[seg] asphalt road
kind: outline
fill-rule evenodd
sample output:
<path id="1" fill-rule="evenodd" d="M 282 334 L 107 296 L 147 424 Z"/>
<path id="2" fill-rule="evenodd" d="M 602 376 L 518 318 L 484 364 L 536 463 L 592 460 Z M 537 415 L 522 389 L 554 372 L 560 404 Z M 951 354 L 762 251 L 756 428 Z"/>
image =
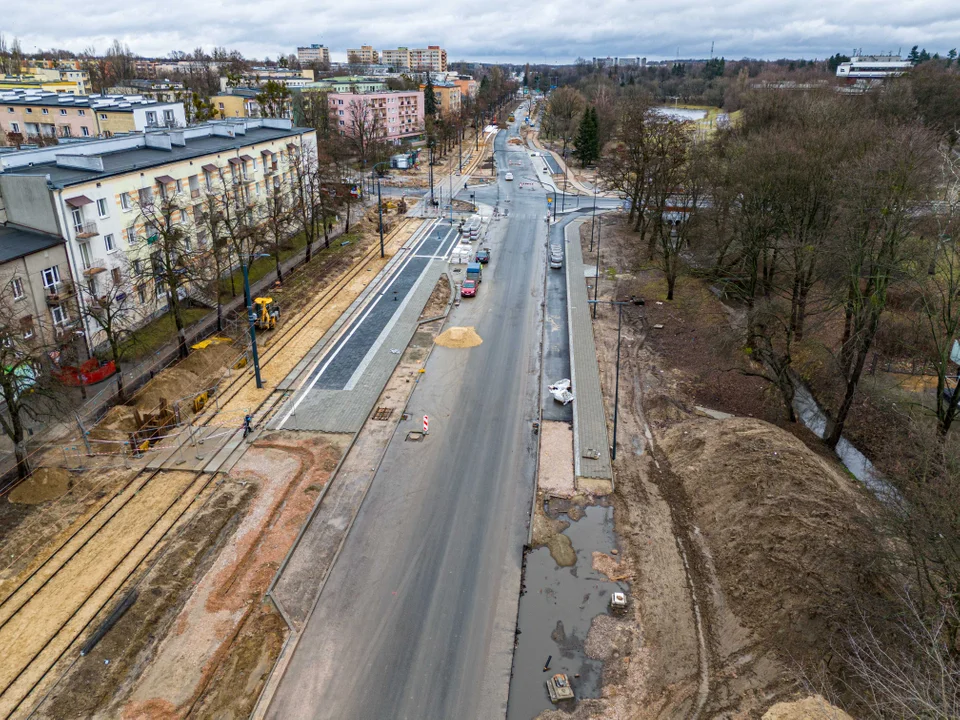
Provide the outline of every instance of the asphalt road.
<path id="1" fill-rule="evenodd" d="M 472 349 L 435 348 L 408 407 L 414 419 L 399 426 L 267 713 L 270 718 L 350 718 L 354 720 L 503 718 L 505 714 L 519 593 L 520 569 L 535 472 L 535 442 L 530 428 L 537 411 L 541 327 L 540 306 L 545 268 L 545 195 L 540 187 L 523 189 L 501 179 L 500 208 L 509 208 L 508 218 L 494 222 L 483 244 L 493 248 L 491 263 L 485 267 L 478 298 L 464 300 L 447 324 L 474 326 L 484 343 Z M 507 168 L 506 156 L 523 159 L 527 175 L 531 158 L 522 148 L 507 150 L 503 131 L 496 140 L 498 167 Z M 404 442 L 405 433 L 420 426 L 422 415 L 430 415 L 430 435 L 422 442 Z"/>

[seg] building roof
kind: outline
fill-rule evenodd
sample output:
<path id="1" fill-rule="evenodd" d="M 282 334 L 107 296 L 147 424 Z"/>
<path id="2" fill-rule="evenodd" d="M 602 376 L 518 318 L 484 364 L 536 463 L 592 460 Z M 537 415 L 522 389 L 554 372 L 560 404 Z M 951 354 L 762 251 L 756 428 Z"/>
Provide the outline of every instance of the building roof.
<path id="1" fill-rule="evenodd" d="M 170 149 L 147 147 L 143 142 L 144 137 L 154 134 L 163 135 L 163 132 L 123 137 L 126 142 L 140 140 L 137 146 L 110 150 L 110 140 L 75 143 L 57 147 L 65 155 L 84 155 L 102 162 L 102 170 L 58 165 L 54 159 L 27 165 L 30 153 L 49 157 L 50 148 L 2 155 L 4 167 L 0 175 L 46 176 L 49 184 L 58 189 L 136 171 L 240 149 L 264 142 L 286 138 L 291 138 L 314 132 L 312 128 L 295 127 L 287 128 L 263 126 L 252 127 L 248 124 L 245 133 L 230 137 L 212 134 L 197 136 L 184 133 L 183 145 L 172 144 Z M 106 151 L 96 152 L 96 146 L 104 146 Z M 19 162 L 9 162 L 15 157 Z"/>
<path id="2" fill-rule="evenodd" d="M 38 232 L 7 225 L 0 225 L 0 264 L 31 254 L 42 251 L 64 242 L 63 238 Z"/>
<path id="3" fill-rule="evenodd" d="M 137 95 L 76 95 L 19 88 L 0 90 L 0 105 L 17 106 L 64 107 L 62 108 L 76 107 L 93 109 L 99 112 L 130 112 L 148 106 L 152 108 L 179 104 L 163 102 Z"/>

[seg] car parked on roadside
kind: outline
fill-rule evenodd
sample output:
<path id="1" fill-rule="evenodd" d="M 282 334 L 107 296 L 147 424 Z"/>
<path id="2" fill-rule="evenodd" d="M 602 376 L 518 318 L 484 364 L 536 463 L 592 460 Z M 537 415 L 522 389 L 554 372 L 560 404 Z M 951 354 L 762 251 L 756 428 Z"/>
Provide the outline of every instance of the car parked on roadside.
<path id="1" fill-rule="evenodd" d="M 505 175 L 504 179 L 507 181 L 511 181 L 515 178 L 512 172 L 507 172 Z"/>
<path id="2" fill-rule="evenodd" d="M 490 259 L 490 254 L 489 249 L 485 248 L 484 249 L 478 250 L 476 254 L 475 261 L 482 264 L 487 264 Z"/>
<path id="3" fill-rule="evenodd" d="M 465 280 L 461 286 L 461 297 L 474 297 L 477 292 L 477 283 L 473 280 Z"/>

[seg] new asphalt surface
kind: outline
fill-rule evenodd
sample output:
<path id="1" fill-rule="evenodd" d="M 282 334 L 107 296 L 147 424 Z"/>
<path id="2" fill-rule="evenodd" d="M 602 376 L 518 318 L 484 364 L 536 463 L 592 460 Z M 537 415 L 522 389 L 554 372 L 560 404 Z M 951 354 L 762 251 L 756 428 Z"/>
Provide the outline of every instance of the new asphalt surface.
<path id="1" fill-rule="evenodd" d="M 503 180 L 508 157 L 524 161 L 522 172 L 531 175 L 529 153 L 506 145 L 507 131 L 496 137 L 500 206 L 509 216 L 492 221 L 482 244 L 493 249 L 477 298 L 463 300 L 446 325 L 474 326 L 483 344 L 469 349 L 435 347 L 407 408 L 413 418 L 400 424 L 269 707 L 268 717 L 289 720 L 297 718 L 348 718 L 352 720 L 501 718 L 505 716 L 519 594 L 522 548 L 526 538 L 536 461 L 531 423 L 537 418 L 541 323 L 546 237 L 544 191 Z M 430 434 L 421 442 L 405 442 L 406 432 L 420 427 L 423 414 L 430 417 Z M 484 196 L 497 194 L 496 188 L 484 188 Z"/>

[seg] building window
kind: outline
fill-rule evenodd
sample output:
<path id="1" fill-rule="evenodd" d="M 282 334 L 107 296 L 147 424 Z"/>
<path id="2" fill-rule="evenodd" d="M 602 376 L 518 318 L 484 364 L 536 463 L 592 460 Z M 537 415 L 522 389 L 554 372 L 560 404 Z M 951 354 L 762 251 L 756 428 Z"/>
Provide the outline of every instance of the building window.
<path id="1" fill-rule="evenodd" d="M 11 122 L 11 132 L 19 134 L 20 133 L 20 129 L 19 124 L 15 122 Z"/>
<path id="2" fill-rule="evenodd" d="M 140 276 L 142 267 L 141 259 L 135 259 L 132 264 L 132 268 L 135 276 Z"/>
<path id="3" fill-rule="evenodd" d="M 137 291 L 139 302 L 143 305 L 146 301 L 146 291 L 145 286 L 141 284 L 137 286 Z"/>
<path id="4" fill-rule="evenodd" d="M 58 326 L 65 325 L 68 321 L 68 317 L 64 306 L 52 306 L 50 310 L 54 324 Z"/>
<path id="5" fill-rule="evenodd" d="M 221 101 L 221 103 L 218 103 L 219 107 L 220 110 L 224 110 L 224 105 Z"/>
<path id="6" fill-rule="evenodd" d="M 119 286 L 122 281 L 121 274 L 121 270 L 118 268 L 111 268 L 111 277 L 113 282 L 115 286 Z"/>
<path id="7" fill-rule="evenodd" d="M 180 221 L 181 223 L 185 223 L 188 221 L 188 217 L 185 209 L 181 209 L 179 212 Z"/>
<path id="8" fill-rule="evenodd" d="M 31 108 L 26 108 L 26 114 L 31 114 L 33 113 L 33 109 Z"/>
<path id="9" fill-rule="evenodd" d="M 176 192 L 178 194 L 182 192 L 182 181 L 179 179 L 175 180 Z"/>
<path id="10" fill-rule="evenodd" d="M 19 278 L 15 278 L 11 281 L 11 285 L 13 297 L 14 300 L 19 300 L 24 298 L 25 294 L 23 288 L 22 280 Z"/>
<path id="11" fill-rule="evenodd" d="M 114 238 L 112 234 L 108 234 L 104 236 L 104 243 L 106 252 L 109 253 L 114 252 L 116 249 Z"/>
<path id="12" fill-rule="evenodd" d="M 126 228 L 126 236 L 128 244 L 132 245 L 136 243 L 136 227 L 132 225 Z"/>
<path id="13" fill-rule="evenodd" d="M 49 268 L 42 270 L 41 275 L 44 288 L 55 288 L 60 282 L 59 267 L 56 265 Z"/>
<path id="14" fill-rule="evenodd" d="M 108 217 L 108 204 L 106 199 L 97 199 L 97 206 L 98 214 L 99 218 L 104 218 Z"/>
<path id="15" fill-rule="evenodd" d="M 155 287 L 156 297 L 159 298 L 163 297 L 165 294 L 165 289 L 164 284 L 158 281 L 155 281 Z"/>
<path id="16" fill-rule="evenodd" d="M 83 269 L 86 270 L 91 267 L 91 260 L 89 244 L 88 242 L 81 242 L 79 246 L 81 258 L 81 264 Z"/>
<path id="17" fill-rule="evenodd" d="M 62 116 L 66 116 L 67 114 L 67 110 L 65 109 L 60 109 L 60 115 Z"/>
<path id="18" fill-rule="evenodd" d="M 169 126 L 174 124 L 174 114 L 173 110 L 163 110 L 165 124 Z"/>
<path id="19" fill-rule="evenodd" d="M 45 115 L 49 114 L 49 110 L 46 108 L 42 108 L 42 114 Z"/>
<path id="20" fill-rule="evenodd" d="M 8 113 L 14 113 L 15 111 L 13 107 L 8 107 Z"/>
<path id="21" fill-rule="evenodd" d="M 101 113 L 100 115 L 100 119 L 103 120 L 107 120 L 108 118 L 106 113 Z"/>
<path id="22" fill-rule="evenodd" d="M 152 188 L 142 188 L 138 191 L 139 201 L 142 206 L 147 206 L 152 205 L 153 201 L 153 193 Z"/>
<path id="23" fill-rule="evenodd" d="M 71 215 L 73 227 L 75 232 L 79 233 L 83 231 L 83 223 L 82 210 L 79 208 L 75 208 L 71 210 Z"/>
<path id="24" fill-rule="evenodd" d="M 61 136 L 69 138 L 72 134 L 70 125 L 61 125 Z"/>
<path id="25" fill-rule="evenodd" d="M 153 126 L 157 125 L 157 116 L 155 111 L 147 111 L 146 116 L 147 126 Z"/>
<path id="26" fill-rule="evenodd" d="M 89 128 L 85 126 L 81 126 L 81 133 L 83 137 L 89 137 L 90 133 Z"/>
<path id="27" fill-rule="evenodd" d="M 78 110 L 78 115 L 81 116 L 85 116 L 85 110 L 81 109 Z"/>
<path id="28" fill-rule="evenodd" d="M 122 193 L 120 196 L 120 202 L 121 206 L 124 211 L 128 211 L 131 209 L 129 193 Z"/>

